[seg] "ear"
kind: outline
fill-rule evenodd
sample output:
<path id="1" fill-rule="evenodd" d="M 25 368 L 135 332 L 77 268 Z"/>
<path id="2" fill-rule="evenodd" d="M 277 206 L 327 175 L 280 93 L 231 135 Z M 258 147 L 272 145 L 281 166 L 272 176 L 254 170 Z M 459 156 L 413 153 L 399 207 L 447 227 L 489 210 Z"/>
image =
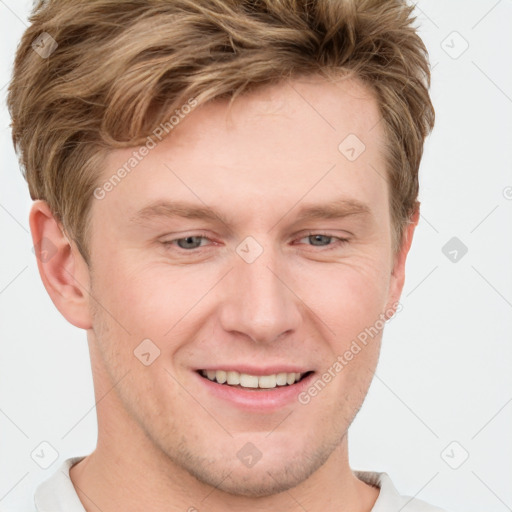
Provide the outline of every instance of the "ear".
<path id="1" fill-rule="evenodd" d="M 54 217 L 47 203 L 41 200 L 36 200 L 32 205 L 29 217 L 29 221 L 39 273 L 43 283 L 52 301 L 59 311 L 71 324 L 83 329 L 92 329 L 90 309 L 90 281 L 89 268 L 80 253 L 75 243 L 69 241 L 61 225 Z"/>
<path id="2" fill-rule="evenodd" d="M 420 213 L 420 202 L 416 202 L 414 211 L 412 215 L 409 223 L 404 230 L 401 247 L 397 253 L 393 255 L 393 267 L 391 272 L 391 276 L 387 307 L 386 312 L 388 313 L 385 318 L 391 318 L 399 307 L 399 301 L 405 281 L 405 266 L 408 253 L 411 246 L 415 229 L 419 221 Z"/>

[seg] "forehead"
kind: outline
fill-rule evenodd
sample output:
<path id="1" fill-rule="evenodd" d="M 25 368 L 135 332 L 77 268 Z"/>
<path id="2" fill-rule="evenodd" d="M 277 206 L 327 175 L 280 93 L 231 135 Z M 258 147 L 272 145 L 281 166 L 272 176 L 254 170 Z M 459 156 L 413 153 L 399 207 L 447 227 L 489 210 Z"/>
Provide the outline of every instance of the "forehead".
<path id="1" fill-rule="evenodd" d="M 183 118 L 171 134 L 156 145 L 107 197 L 102 207 L 113 206 L 121 210 L 126 221 L 137 220 L 139 212 L 150 213 L 150 206 L 172 200 L 194 202 L 199 206 L 218 206 L 222 209 L 234 208 L 239 219 L 258 211 L 261 216 L 280 206 L 281 210 L 300 203 L 308 203 L 312 206 L 344 197 L 361 203 L 376 205 L 382 198 L 382 189 L 386 188 L 383 149 L 384 143 L 378 106 L 372 93 L 360 83 L 352 79 L 341 79 L 335 82 L 318 77 L 307 77 L 257 89 L 249 94 L 239 96 L 229 108 L 227 101 L 213 101 L 200 106 Z M 114 150 L 107 158 L 103 180 L 130 158 L 133 149 Z"/>
<path id="2" fill-rule="evenodd" d="M 166 141 L 177 151 L 182 146 L 202 145 L 222 143 L 209 156 L 217 160 L 227 159 L 238 150 L 240 158 L 248 163 L 249 158 L 257 153 L 260 160 L 265 156 L 259 149 L 274 150 L 270 155 L 277 162 L 291 150 L 301 156 L 308 154 L 317 158 L 338 156 L 340 142 L 350 135 L 371 152 L 384 142 L 383 138 L 381 117 L 375 95 L 371 89 L 355 78 L 343 77 L 328 79 L 315 75 L 285 81 L 269 86 L 263 86 L 237 97 L 231 105 L 225 100 L 215 100 L 202 105 L 186 118 Z M 301 145 L 309 140 L 311 144 Z"/>

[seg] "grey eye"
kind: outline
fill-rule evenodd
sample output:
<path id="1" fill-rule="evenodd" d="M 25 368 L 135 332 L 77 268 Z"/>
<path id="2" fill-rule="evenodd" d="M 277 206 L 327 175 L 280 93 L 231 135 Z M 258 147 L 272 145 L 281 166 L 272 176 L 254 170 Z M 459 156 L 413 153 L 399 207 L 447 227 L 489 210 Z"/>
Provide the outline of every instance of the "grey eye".
<path id="1" fill-rule="evenodd" d="M 316 234 L 314 235 L 310 235 L 306 238 L 308 238 L 310 242 L 313 242 L 312 245 L 317 246 L 328 245 L 331 240 L 334 237 L 320 234 Z M 322 242 L 327 242 L 323 245 Z M 318 242 L 320 243 L 315 243 Z"/>
<path id="2" fill-rule="evenodd" d="M 183 249 L 192 249 L 197 248 L 201 246 L 201 240 L 205 238 L 201 236 L 188 236 L 190 237 L 186 237 L 174 240 L 178 246 L 179 247 Z"/>

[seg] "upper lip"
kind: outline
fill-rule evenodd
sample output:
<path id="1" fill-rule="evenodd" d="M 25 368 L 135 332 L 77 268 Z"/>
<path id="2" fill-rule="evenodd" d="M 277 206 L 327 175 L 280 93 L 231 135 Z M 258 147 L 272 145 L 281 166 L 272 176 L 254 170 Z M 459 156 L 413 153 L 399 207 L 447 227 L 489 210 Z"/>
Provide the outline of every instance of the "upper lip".
<path id="1" fill-rule="evenodd" d="M 214 370 L 235 371 L 241 373 L 257 376 L 271 375 L 281 373 L 305 373 L 312 370 L 309 368 L 303 366 L 287 365 L 275 365 L 262 367 L 258 367 L 251 365 L 243 365 L 225 364 L 211 365 L 212 364 L 199 368 L 198 371 L 203 370 Z"/>

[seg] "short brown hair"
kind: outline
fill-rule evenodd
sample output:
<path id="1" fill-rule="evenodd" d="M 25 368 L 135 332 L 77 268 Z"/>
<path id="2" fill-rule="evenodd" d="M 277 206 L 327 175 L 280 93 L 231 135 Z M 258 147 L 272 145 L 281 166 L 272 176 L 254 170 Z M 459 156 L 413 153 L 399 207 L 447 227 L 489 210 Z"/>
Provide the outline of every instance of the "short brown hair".
<path id="1" fill-rule="evenodd" d="M 413 8 L 403 0 L 243 0 L 39 0 L 30 18 L 31 26 L 25 31 L 18 49 L 8 95 L 8 105 L 12 120 L 12 137 L 32 198 L 46 200 L 54 214 L 77 245 L 88 264 L 88 215 L 105 156 L 111 149 L 138 145 L 177 108 L 192 97 L 201 103 L 214 99 L 234 98 L 243 91 L 302 75 L 320 74 L 327 77 L 348 72 L 363 81 L 376 95 L 387 140 L 387 169 L 394 250 L 399 249 L 405 227 L 417 205 L 419 167 L 425 138 L 433 128 L 434 112 L 428 92 L 430 77 L 427 51 L 414 26 Z M 34 51 L 31 44 L 45 32 L 59 44 L 46 59 Z"/>

